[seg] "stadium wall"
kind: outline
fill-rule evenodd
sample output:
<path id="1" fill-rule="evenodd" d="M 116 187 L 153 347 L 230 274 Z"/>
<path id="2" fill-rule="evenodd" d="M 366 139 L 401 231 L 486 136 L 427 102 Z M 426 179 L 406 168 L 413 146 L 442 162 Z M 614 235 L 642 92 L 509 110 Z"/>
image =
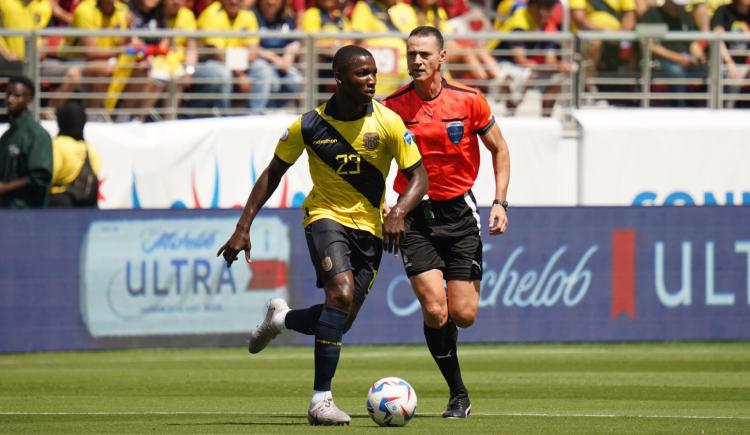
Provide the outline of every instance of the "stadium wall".
<path id="1" fill-rule="evenodd" d="M 307 254 L 299 209 L 263 210 L 252 230 L 254 263 L 248 265 L 241 261 L 228 270 L 214 254 L 233 229 L 238 214 L 237 210 L 90 210 L 0 211 L 0 352 L 168 346 L 244 345 L 247 331 L 262 319 L 264 300 L 277 295 L 288 298 L 293 306 L 306 306 L 322 301 Z M 462 340 L 476 342 L 683 340 L 748 340 L 750 331 L 750 207 L 635 208 L 511 208 L 511 231 L 503 236 L 490 238 L 483 229 L 485 261 L 478 322 L 461 333 Z M 377 281 L 355 325 L 345 338 L 347 343 L 422 343 L 422 318 L 398 259 L 385 254 Z M 309 343 L 309 338 L 289 333 L 280 337 L 287 344 Z"/>

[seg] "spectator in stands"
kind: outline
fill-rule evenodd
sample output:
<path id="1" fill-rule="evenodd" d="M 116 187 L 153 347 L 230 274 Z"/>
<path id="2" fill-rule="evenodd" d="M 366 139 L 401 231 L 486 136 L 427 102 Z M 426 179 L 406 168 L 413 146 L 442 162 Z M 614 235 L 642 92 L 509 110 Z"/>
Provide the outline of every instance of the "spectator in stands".
<path id="1" fill-rule="evenodd" d="M 664 77 L 681 80 L 690 77 L 698 77 L 706 75 L 706 54 L 702 45 L 697 41 L 653 41 L 651 47 L 652 51 L 657 62 L 654 75 L 658 77 Z M 687 12 L 685 6 L 690 0 L 665 0 L 662 6 L 649 8 L 640 19 L 640 23 L 659 23 L 666 24 L 669 31 L 696 31 L 697 27 L 693 16 Z M 668 89 L 672 92 L 684 93 L 687 88 L 684 83 L 670 84 Z M 676 98 L 672 103 L 680 108 L 686 105 L 684 98 Z"/>
<path id="2" fill-rule="evenodd" d="M 67 66 L 80 68 L 83 81 L 89 78 L 95 79 L 83 85 L 85 90 L 105 95 L 110 84 L 105 79 L 111 78 L 114 72 L 118 57 L 122 54 L 127 43 L 127 38 L 116 36 L 85 36 L 81 37 L 66 37 L 58 50 L 58 56 L 68 59 Z M 72 26 L 73 28 L 89 30 L 127 29 L 129 25 L 129 14 L 127 6 L 118 0 L 87 0 L 80 3 L 75 9 Z M 103 107 L 104 98 L 93 98 L 86 101 L 87 107 Z"/>
<path id="3" fill-rule="evenodd" d="M 544 41 L 495 41 L 496 46 L 503 51 L 510 51 L 509 55 L 500 55 L 502 75 L 501 82 L 505 92 L 510 97 L 506 102 L 511 115 L 522 99 L 527 87 L 527 83 L 532 77 L 547 80 L 550 84 L 540 86 L 543 94 L 542 105 L 542 116 L 551 116 L 558 93 L 559 94 L 562 75 L 570 72 L 570 65 L 561 61 L 555 51 L 559 48 L 556 44 Z M 526 6 L 517 9 L 502 25 L 500 32 L 513 32 L 542 31 L 545 27 L 558 0 L 529 0 Z M 531 55 L 528 50 L 543 51 L 545 55 Z"/>
<path id="4" fill-rule="evenodd" d="M 31 0 L 27 1 L 19 0 L 2 0 L 0 3 L 0 28 L 11 30 L 31 30 L 40 29 L 46 27 L 50 21 L 52 14 L 52 6 L 49 0 Z M 25 37 L 21 35 L 19 36 L 8 36 L 0 37 L 0 56 L 7 61 L 21 61 L 25 59 Z"/>
<path id="5" fill-rule="evenodd" d="M 118 105 L 126 111 L 135 110 L 132 114 L 126 112 L 118 116 L 118 120 L 130 120 L 145 121 L 148 116 L 148 110 L 153 107 L 169 78 L 168 70 L 159 74 L 159 68 L 168 69 L 162 59 L 169 49 L 169 38 L 142 38 L 137 36 L 130 38 L 128 48 L 118 58 L 113 75 L 113 81 L 109 84 L 105 108 L 111 111 Z M 131 19 L 130 28 L 138 30 L 157 30 L 165 27 L 165 21 L 161 4 L 161 0 L 132 0 L 129 5 Z M 129 91 L 154 96 L 147 98 L 123 98 L 122 91 L 127 86 Z M 155 61 L 158 57 L 162 62 Z"/>
<path id="6" fill-rule="evenodd" d="M 417 17 L 414 8 L 400 0 L 360 0 L 356 3 L 352 16 L 352 27 L 355 32 L 371 32 L 400 33 L 396 36 L 380 38 L 367 38 L 362 43 L 374 56 L 378 70 L 378 77 L 376 94 L 380 96 L 386 96 L 401 86 L 408 78 L 408 69 L 406 63 L 406 42 L 400 34 L 407 34 L 417 26 Z"/>
<path id="7" fill-rule="evenodd" d="M 344 33 L 353 31 L 350 21 L 343 13 L 337 0 L 315 0 L 314 5 L 309 8 L 304 12 L 302 20 L 302 28 L 305 33 Z M 349 43 L 349 40 L 337 39 L 315 38 L 316 48 L 331 52 L 327 59 L 332 60 L 333 52 L 338 48 Z"/>
<path id="8" fill-rule="evenodd" d="M 449 59 L 446 67 L 454 77 L 472 78 L 480 80 L 495 79 L 499 77 L 500 71 L 499 64 L 486 48 L 486 41 L 478 39 L 461 39 L 457 40 L 446 41 Z M 445 11 L 448 21 L 446 26 L 427 22 L 426 25 L 431 25 L 440 29 L 443 34 L 467 35 L 471 33 L 483 33 L 492 31 L 492 27 L 483 7 L 477 6 L 470 7 L 465 0 L 442 0 L 440 4 L 441 9 Z M 465 65 L 466 69 L 460 71 L 458 68 L 453 68 L 454 65 Z M 418 16 L 419 25 L 425 25 Z"/>
<path id="9" fill-rule="evenodd" d="M 635 0 L 570 0 L 569 5 L 572 23 L 577 30 L 610 31 L 629 31 L 634 30 L 636 22 L 636 5 Z M 589 71 L 588 75 L 593 76 L 596 71 L 614 72 L 619 70 L 621 65 L 633 66 L 632 48 L 629 41 L 623 41 L 619 43 L 604 42 L 597 40 L 588 40 L 584 49 L 588 59 Z"/>
<path id="10" fill-rule="evenodd" d="M 98 176 L 100 168 L 100 156 L 85 140 L 83 134 L 86 121 L 86 114 L 84 106 L 81 102 L 74 100 L 67 100 L 56 112 L 58 128 L 58 134 L 52 142 L 53 160 L 53 169 L 50 190 L 49 207 L 96 207 L 98 196 Z"/>
<path id="11" fill-rule="evenodd" d="M 337 0 L 315 0 L 314 6 L 310 7 L 303 13 L 302 28 L 305 33 L 313 34 L 321 32 L 330 33 L 344 33 L 352 31 L 351 23 L 342 11 Z M 338 48 L 351 43 L 349 39 L 335 38 L 315 38 L 315 45 L 319 53 L 318 63 L 324 66 L 316 72 L 322 83 L 318 87 L 318 92 L 335 92 L 335 84 L 333 80 L 333 72 L 329 66 L 333 59 L 333 55 Z"/>
<path id="12" fill-rule="evenodd" d="M 453 40 L 449 40 L 444 42 L 448 53 L 447 65 L 467 65 L 468 71 L 461 70 L 451 71 L 451 75 L 466 76 L 471 76 L 465 78 L 475 78 L 481 80 L 486 80 L 490 77 L 495 77 L 494 73 L 499 73 L 499 66 L 487 52 L 486 50 L 481 50 L 492 62 L 487 65 L 489 68 L 489 75 L 481 58 L 480 50 L 474 50 L 470 45 L 465 47 Z M 448 22 L 448 16 L 446 10 L 438 4 L 438 0 L 413 0 L 412 5 L 415 11 L 417 18 L 417 24 L 420 26 L 431 26 L 437 28 L 444 35 L 449 35 L 453 33 L 453 29 Z M 444 75 L 448 72 L 444 70 Z"/>
<path id="13" fill-rule="evenodd" d="M 179 36 L 170 39 L 169 50 L 166 61 L 168 62 L 172 80 L 179 80 L 179 91 L 191 85 L 191 79 L 195 73 L 198 63 L 197 39 L 183 36 Z M 183 0 L 163 0 L 162 6 L 166 28 L 171 30 L 194 31 L 197 29 L 197 22 L 192 10 L 185 6 Z"/>
<path id="14" fill-rule="evenodd" d="M 202 59 L 206 62 L 213 78 L 223 79 L 225 72 L 219 72 L 223 68 L 228 68 L 234 77 L 237 88 L 242 93 L 251 93 L 248 104 L 253 111 L 259 111 L 267 106 L 273 80 L 275 74 L 273 66 L 264 59 L 258 57 L 259 47 L 259 37 L 208 37 L 201 40 L 201 45 L 212 50 L 211 54 L 202 55 Z M 242 9 L 240 0 L 221 0 L 213 3 L 203 10 L 198 19 L 198 29 L 209 31 L 234 31 L 257 32 L 259 28 L 255 15 L 250 11 Z M 222 106 L 228 106 L 231 86 L 222 88 Z M 196 72 L 196 76 L 204 76 L 201 72 L 205 67 L 201 65 Z"/>
<path id="15" fill-rule="evenodd" d="M 7 84 L 6 97 L 6 105 L 10 121 L 9 128 L 0 137 L 0 208 L 19 208 L 42 207 L 47 206 L 49 185 L 52 172 L 52 153 L 50 136 L 36 120 L 29 109 L 35 95 L 34 84 L 26 76 L 11 77 Z"/>
<path id="16" fill-rule="evenodd" d="M 271 92 L 275 94 L 280 93 L 285 94 L 296 93 L 300 91 L 303 78 L 299 70 L 294 66 L 301 50 L 301 44 L 297 40 L 285 38 L 266 38 L 260 40 L 259 57 L 267 61 L 274 66 L 274 75 Z M 257 0 L 257 5 L 253 10 L 258 21 L 260 29 L 284 33 L 296 30 L 296 20 L 289 14 L 286 0 Z M 269 107 L 280 107 L 292 101 L 275 99 L 269 102 Z"/>
<path id="17" fill-rule="evenodd" d="M 720 6 L 712 17 L 711 26 L 715 32 L 737 32 L 746 34 L 750 40 L 750 0 L 733 0 L 731 4 Z M 746 39 L 745 41 L 722 42 L 720 46 L 722 59 L 726 67 L 726 77 L 731 80 L 741 80 L 750 78 L 750 60 L 749 45 Z M 750 93 L 750 87 L 746 80 L 744 86 L 740 84 L 729 84 L 727 91 L 733 93 L 740 92 L 744 94 Z M 744 108 L 750 107 L 750 101 L 731 101 L 729 105 Z M 729 53 L 729 49 L 745 52 L 745 55 L 737 55 L 733 56 Z"/>

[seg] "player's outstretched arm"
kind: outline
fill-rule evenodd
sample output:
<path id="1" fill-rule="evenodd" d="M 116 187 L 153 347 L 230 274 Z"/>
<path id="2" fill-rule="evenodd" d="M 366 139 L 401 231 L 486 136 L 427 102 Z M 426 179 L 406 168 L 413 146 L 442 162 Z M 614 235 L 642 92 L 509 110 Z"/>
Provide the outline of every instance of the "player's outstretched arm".
<path id="1" fill-rule="evenodd" d="M 392 207 L 385 217 L 383 227 L 383 237 L 384 251 L 398 255 L 400 242 L 404 235 L 405 231 L 404 219 L 407 213 L 413 209 L 428 191 L 428 178 L 426 170 L 420 161 L 415 165 L 404 172 L 409 180 L 409 182 L 403 194 L 399 198 L 398 202 Z"/>
<path id="2" fill-rule="evenodd" d="M 493 167 L 495 178 L 496 187 L 495 199 L 506 200 L 510 173 L 510 160 L 508 146 L 497 124 L 494 124 L 486 134 L 481 136 L 482 141 L 487 148 L 492 153 L 493 159 Z M 493 204 L 490 211 L 489 220 L 489 227 L 490 235 L 496 235 L 504 233 L 508 227 L 508 220 L 506 211 L 504 207 L 498 204 Z"/>
<path id="3" fill-rule="evenodd" d="M 217 256 L 222 255 L 230 268 L 240 251 L 245 251 L 245 257 L 247 262 L 251 262 L 250 252 L 251 246 L 249 233 L 252 222 L 259 211 L 266 202 L 275 191 L 279 184 L 282 177 L 291 165 L 274 156 L 270 163 L 262 173 L 253 187 L 239 219 L 234 232 L 227 242 L 217 251 Z"/>

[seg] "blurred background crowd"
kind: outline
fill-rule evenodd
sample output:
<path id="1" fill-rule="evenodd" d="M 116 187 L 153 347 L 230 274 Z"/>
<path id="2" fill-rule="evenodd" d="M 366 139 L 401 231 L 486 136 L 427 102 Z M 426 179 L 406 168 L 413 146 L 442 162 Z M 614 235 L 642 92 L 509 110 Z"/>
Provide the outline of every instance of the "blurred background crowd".
<path id="1" fill-rule="evenodd" d="M 562 89 L 567 86 L 594 96 L 586 104 L 640 105 L 637 99 L 615 98 L 619 93 L 638 90 L 645 70 L 655 80 L 648 91 L 672 94 L 655 103 L 670 106 L 708 106 L 708 99 L 691 99 L 690 94 L 707 89 L 712 47 L 716 54 L 723 87 L 741 96 L 722 106 L 745 107 L 750 103 L 740 97 L 748 92 L 750 21 L 750 0 L 568 0 L 496 0 L 492 3 L 473 3 L 463 0 L 150 0 L 0 0 L 0 25 L 3 30 L 38 31 L 35 43 L 23 34 L 0 34 L 0 76 L 32 69 L 40 91 L 41 116 L 48 117 L 71 98 L 83 101 L 91 116 L 108 121 L 142 121 L 278 111 L 298 112 L 322 100 L 332 87 L 329 61 L 337 47 L 350 43 L 362 44 L 374 53 L 378 66 L 378 95 L 383 97 L 408 81 L 403 35 L 418 25 L 434 25 L 448 35 L 448 75 L 482 89 L 505 115 L 514 115 L 530 89 L 537 91 L 541 116 L 551 116 Z M 643 24 L 661 24 L 666 31 L 731 33 L 748 36 L 711 45 L 708 39 L 650 40 L 646 48 L 642 39 L 594 37 L 582 39 L 563 35 L 631 31 Z M 126 29 L 140 31 L 135 34 L 99 31 Z M 587 80 L 575 80 L 583 74 Z"/>

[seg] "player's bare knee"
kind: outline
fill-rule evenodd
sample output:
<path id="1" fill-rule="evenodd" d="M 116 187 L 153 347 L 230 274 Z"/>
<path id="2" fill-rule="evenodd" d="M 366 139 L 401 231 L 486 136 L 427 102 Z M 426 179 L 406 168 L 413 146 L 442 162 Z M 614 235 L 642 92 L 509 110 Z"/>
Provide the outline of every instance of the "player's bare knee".
<path id="1" fill-rule="evenodd" d="M 456 310 L 451 310 L 450 315 L 451 320 L 455 323 L 458 327 L 465 328 L 472 326 L 476 319 L 476 310 L 472 309 L 458 309 Z"/>
<path id="2" fill-rule="evenodd" d="M 349 312 L 353 301 L 354 292 L 353 283 L 348 278 L 336 276 L 325 285 L 326 299 L 326 305 L 345 311 Z"/>
<path id="3" fill-rule="evenodd" d="M 434 328 L 438 328 L 443 326 L 447 321 L 448 317 L 447 308 L 435 302 L 434 304 L 426 304 L 423 308 L 424 321 L 429 327 Z"/>

